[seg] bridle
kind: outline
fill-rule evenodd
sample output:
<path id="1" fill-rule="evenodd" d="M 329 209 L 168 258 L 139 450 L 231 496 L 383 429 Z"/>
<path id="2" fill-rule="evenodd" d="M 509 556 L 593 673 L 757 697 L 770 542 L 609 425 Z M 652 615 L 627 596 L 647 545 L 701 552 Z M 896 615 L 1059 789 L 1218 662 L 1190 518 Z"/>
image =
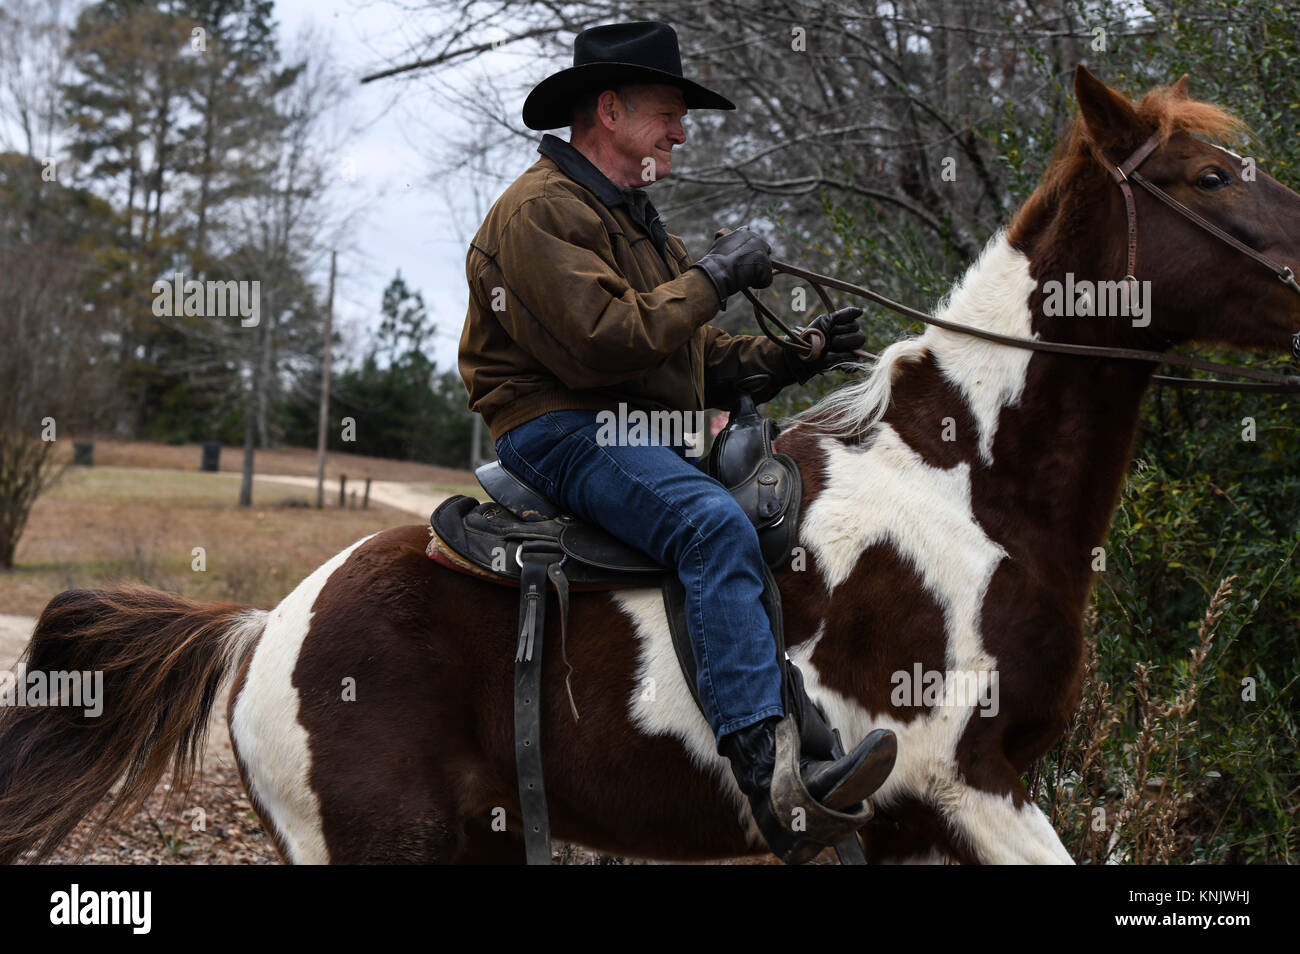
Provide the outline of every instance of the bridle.
<path id="1" fill-rule="evenodd" d="M 870 300 L 897 313 L 930 325 L 1016 348 L 1051 353 L 1150 362 L 1251 379 L 1251 383 L 1223 380 L 1153 375 L 1153 380 L 1163 385 L 1199 389 L 1281 393 L 1300 393 L 1300 377 L 1217 363 L 1194 357 L 1139 349 L 1073 344 L 1010 336 L 942 319 L 898 303 L 871 289 L 773 260 L 772 271 L 790 275 L 811 284 L 829 313 L 836 310 L 826 289 L 832 288 Z M 1157 132 L 1117 167 L 1094 148 L 1093 155 L 1117 182 L 1125 202 L 1127 222 L 1127 269 L 1123 281 L 1136 283 L 1137 233 L 1136 207 L 1130 182 L 1134 182 L 1190 222 L 1272 271 L 1279 280 L 1300 294 L 1300 288 L 1293 271 L 1237 240 L 1142 176 L 1137 169 L 1161 142 Z M 815 329 L 792 330 L 760 302 L 751 289 L 742 290 L 752 304 L 759 327 L 769 339 L 809 360 L 818 358 L 825 346 L 824 336 Z M 1293 358 L 1300 359 L 1300 331 L 1292 337 Z M 786 337 L 778 337 L 769 324 L 784 332 Z M 857 352 L 868 359 L 876 357 L 865 352 Z"/>
<path id="2" fill-rule="evenodd" d="M 1134 182 L 1172 209 L 1210 234 L 1269 269 L 1285 284 L 1300 294 L 1300 287 L 1290 267 L 1281 265 L 1233 237 L 1141 175 L 1137 169 L 1160 143 L 1160 133 L 1155 133 L 1119 166 L 1114 165 L 1099 151 L 1093 148 L 1093 155 L 1117 182 L 1125 201 L 1128 224 L 1128 249 L 1127 270 L 1124 280 L 1136 282 L 1137 225 L 1133 192 L 1128 182 Z"/>

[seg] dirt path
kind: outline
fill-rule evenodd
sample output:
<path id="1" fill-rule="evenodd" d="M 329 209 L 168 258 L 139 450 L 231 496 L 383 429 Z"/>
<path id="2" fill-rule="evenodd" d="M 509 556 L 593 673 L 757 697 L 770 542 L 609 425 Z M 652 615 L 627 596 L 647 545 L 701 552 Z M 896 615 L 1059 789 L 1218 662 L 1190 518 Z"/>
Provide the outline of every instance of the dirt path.
<path id="1" fill-rule="evenodd" d="M 26 645 L 36 622 L 35 618 L 21 615 L 0 614 L 0 669 L 11 669 Z"/>
<path id="2" fill-rule="evenodd" d="M 370 496 L 372 501 L 427 519 L 438 505 L 451 494 L 430 489 L 427 484 L 396 481 L 372 480 Z M 314 502 L 316 482 L 316 477 L 285 474 L 267 474 L 257 473 L 254 480 L 285 484 L 309 490 L 303 497 Z M 327 507 L 337 506 L 337 483 L 332 488 L 327 481 L 324 498 Z M 156 473 L 175 474 L 175 470 L 163 468 L 131 467 L 131 471 L 142 474 Z M 359 501 L 364 489 L 364 481 L 354 481 L 348 489 L 349 498 L 355 488 Z M 242 476 L 236 472 L 221 471 L 210 476 L 238 479 Z"/>
<path id="3" fill-rule="evenodd" d="M 370 493 L 371 500 L 427 519 L 436 507 L 450 495 L 431 491 L 419 484 L 373 480 Z M 275 475 L 257 474 L 256 479 L 309 488 L 312 492 L 308 499 L 314 499 L 316 478 L 290 475 Z M 335 504 L 337 500 L 337 490 L 332 496 L 327 487 L 325 495 L 327 506 Z M 359 493 L 364 491 L 364 482 L 358 486 L 354 484 Z M 237 473 L 226 476 L 239 477 Z"/>

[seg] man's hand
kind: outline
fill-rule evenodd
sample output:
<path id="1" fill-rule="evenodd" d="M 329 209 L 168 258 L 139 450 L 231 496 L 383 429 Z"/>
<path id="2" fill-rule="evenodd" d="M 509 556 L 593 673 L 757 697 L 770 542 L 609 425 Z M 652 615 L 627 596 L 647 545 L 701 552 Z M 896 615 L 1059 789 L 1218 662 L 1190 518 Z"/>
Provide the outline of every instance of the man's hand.
<path id="1" fill-rule="evenodd" d="M 766 288 L 772 284 L 772 270 L 770 261 L 771 245 L 745 227 L 741 228 L 719 237 L 707 253 L 693 266 L 702 269 L 714 285 L 723 308 L 731 295 L 744 288 Z"/>
<path id="2" fill-rule="evenodd" d="M 792 378 L 799 383 L 804 383 L 814 375 L 830 370 L 839 365 L 857 362 L 861 358 L 854 352 L 865 344 L 866 337 L 857 325 L 863 309 L 855 307 L 847 307 L 827 315 L 823 314 L 814 319 L 807 327 L 818 331 L 824 336 L 825 344 L 818 358 L 806 360 L 791 352 L 787 352 L 786 359 Z"/>

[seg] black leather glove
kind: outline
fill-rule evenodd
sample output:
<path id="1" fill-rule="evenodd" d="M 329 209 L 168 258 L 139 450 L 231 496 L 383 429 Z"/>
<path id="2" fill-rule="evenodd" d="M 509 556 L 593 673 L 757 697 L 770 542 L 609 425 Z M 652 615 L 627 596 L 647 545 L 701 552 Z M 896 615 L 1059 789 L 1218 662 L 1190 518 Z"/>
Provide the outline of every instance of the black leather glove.
<path id="1" fill-rule="evenodd" d="M 856 307 L 847 307 L 827 315 L 823 314 L 814 319 L 807 327 L 820 331 L 825 338 L 826 344 L 817 359 L 805 360 L 793 352 L 786 352 L 786 362 L 794 382 L 803 383 L 815 375 L 832 369 L 838 365 L 857 362 L 862 359 L 853 352 L 865 345 L 866 337 L 857 324 L 863 310 Z"/>
<path id="2" fill-rule="evenodd" d="M 771 246 L 756 234 L 744 227 L 717 238 L 710 250 L 693 266 L 702 269 L 712 282 L 724 310 L 728 298 L 743 288 L 766 288 L 772 284 L 772 272 L 770 260 Z"/>

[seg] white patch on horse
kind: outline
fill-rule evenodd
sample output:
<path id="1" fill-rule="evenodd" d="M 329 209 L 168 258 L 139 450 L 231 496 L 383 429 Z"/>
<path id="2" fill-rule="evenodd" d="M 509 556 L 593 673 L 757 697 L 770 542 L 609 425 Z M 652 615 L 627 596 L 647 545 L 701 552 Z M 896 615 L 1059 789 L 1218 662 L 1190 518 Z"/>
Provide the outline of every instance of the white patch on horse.
<path id="1" fill-rule="evenodd" d="M 630 618 L 639 642 L 639 659 L 633 693 L 629 701 L 629 718 L 635 728 L 649 736 L 670 736 L 679 740 L 693 764 L 702 771 L 715 777 L 720 790 L 735 803 L 738 822 L 756 847 L 765 847 L 765 842 L 753 821 L 747 800 L 736 783 L 727 759 L 717 753 L 716 741 L 686 682 L 673 646 L 661 591 L 655 587 L 610 593 L 612 600 Z"/>
<path id="2" fill-rule="evenodd" d="M 946 620 L 945 669 L 976 673 L 996 670 L 996 660 L 985 649 L 978 626 L 989 584 L 1006 551 L 976 522 L 971 502 L 971 467 L 965 462 L 946 470 L 930 466 L 888 425 L 876 423 L 862 446 L 854 447 L 823 438 L 825 485 L 804 513 L 799 540 L 813 553 L 834 600 L 854 597 L 834 590 L 847 579 L 868 546 L 888 544 L 915 569 Z M 812 658 L 823 631 L 790 652 L 803 672 L 809 696 L 821 704 L 849 748 L 874 728 L 891 728 L 898 736 L 897 766 L 872 801 L 884 809 L 908 796 L 930 805 L 982 860 L 1069 861 L 1049 822 L 1031 802 L 1015 810 L 1010 798 L 973 790 L 960 779 L 955 749 L 977 706 L 940 705 L 910 723 L 867 709 L 824 686 Z M 1020 400 L 1031 353 L 932 328 L 920 339 L 964 398 L 978 426 L 981 459 L 990 464 L 1000 411 Z M 997 235 L 938 312 L 944 317 L 1006 334 L 1030 337 L 1029 297 L 1034 288 L 1027 259 Z M 864 406 L 845 416 L 869 423 L 881 409 Z M 891 366 L 881 371 L 892 378 L 899 370 Z M 864 400 L 877 391 L 860 387 Z"/>
<path id="3" fill-rule="evenodd" d="M 957 836 L 967 843 L 983 864 L 1075 864 L 1060 841 L 1059 837 L 1042 811 L 1029 799 L 1017 809 L 1010 794 L 996 794 L 976 789 L 959 780 L 951 780 L 937 797 L 943 804 L 942 814 L 949 822 Z"/>
<path id="4" fill-rule="evenodd" d="M 945 376 L 960 389 L 979 429 L 979 453 L 984 463 L 992 463 L 992 446 L 1002 408 L 1017 404 L 1025 386 L 1026 371 L 1033 353 L 932 326 L 919 340 L 933 354 Z M 1035 339 L 1028 302 L 1036 286 L 1025 255 L 1011 247 L 1003 233 L 998 233 L 935 312 L 937 317 L 1005 335 Z"/>
<path id="5" fill-rule="evenodd" d="M 310 783 L 311 756 L 307 731 L 300 721 L 299 695 L 291 680 L 313 616 L 313 606 L 326 581 L 370 535 L 340 552 L 306 578 L 268 615 L 262 638 L 257 644 L 246 677 L 233 710 L 230 727 L 233 745 L 247 776 L 250 793 L 278 833 L 292 864 L 325 864 L 330 859 L 322 828 L 319 800 Z"/>
<path id="6" fill-rule="evenodd" d="M 944 376 L 961 392 L 979 430 L 978 445 L 981 459 L 989 464 L 1001 409 L 1019 402 L 1032 352 L 999 345 L 968 335 L 931 327 L 922 336 L 892 343 L 880 355 L 869 374 L 853 384 L 837 389 L 816 405 L 786 422 L 789 427 L 810 421 L 821 432 L 834 435 L 866 432 L 876 425 L 888 409 L 894 382 L 908 367 L 932 355 Z M 1002 231 L 992 238 L 979 257 L 934 313 L 942 319 L 1013 336 L 1035 339 L 1028 302 L 1035 287 L 1026 257 L 1011 247 Z"/>
<path id="7" fill-rule="evenodd" d="M 1207 143 L 1237 160 L 1240 165 L 1244 168 L 1247 163 L 1247 159 L 1231 149 L 1218 143 Z"/>

